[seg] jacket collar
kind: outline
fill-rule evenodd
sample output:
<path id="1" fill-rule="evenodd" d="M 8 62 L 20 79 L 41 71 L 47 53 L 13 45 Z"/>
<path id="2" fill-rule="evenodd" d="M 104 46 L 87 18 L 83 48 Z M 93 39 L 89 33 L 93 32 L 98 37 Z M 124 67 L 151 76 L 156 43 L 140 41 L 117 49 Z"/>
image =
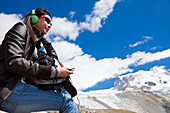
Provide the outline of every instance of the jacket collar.
<path id="1" fill-rule="evenodd" d="M 41 31 L 40 30 L 40 29 L 33 25 L 32 24 L 32 28 L 34 32 L 34 34 L 38 37 L 36 38 L 41 39 L 43 37 L 44 33 Z"/>

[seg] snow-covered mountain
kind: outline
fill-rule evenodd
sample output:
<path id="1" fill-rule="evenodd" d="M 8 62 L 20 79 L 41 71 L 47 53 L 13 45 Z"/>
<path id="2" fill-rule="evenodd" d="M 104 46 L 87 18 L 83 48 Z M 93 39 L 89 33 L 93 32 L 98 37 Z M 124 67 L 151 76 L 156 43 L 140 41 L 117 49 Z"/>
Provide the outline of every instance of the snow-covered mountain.
<path id="1" fill-rule="evenodd" d="M 154 93 L 161 93 L 166 94 L 167 91 L 170 91 L 170 71 L 165 69 L 164 70 L 164 66 L 161 66 L 159 67 L 156 66 L 152 68 L 148 71 L 145 71 L 141 70 L 135 73 L 131 73 L 123 76 L 118 77 L 114 84 L 115 89 L 117 89 L 119 91 L 129 90 L 136 89 L 140 89 L 144 91 L 148 91 Z"/>
<path id="2" fill-rule="evenodd" d="M 121 76 L 118 77 L 114 84 L 114 87 L 106 90 L 101 90 L 86 92 L 79 92 L 78 96 L 79 100 L 79 101 L 75 98 L 74 99 L 76 103 L 79 103 L 80 100 L 80 105 L 84 106 L 91 109 L 125 109 L 139 113 L 170 113 L 170 70 L 166 70 L 164 66 L 156 66 L 147 71 L 141 70 L 137 72 Z"/>

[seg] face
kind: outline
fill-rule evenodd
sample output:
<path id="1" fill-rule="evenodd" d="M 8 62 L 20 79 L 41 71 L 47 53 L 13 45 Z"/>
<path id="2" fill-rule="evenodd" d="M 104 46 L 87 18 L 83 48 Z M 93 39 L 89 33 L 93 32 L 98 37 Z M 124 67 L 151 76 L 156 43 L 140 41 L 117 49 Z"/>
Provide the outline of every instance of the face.
<path id="1" fill-rule="evenodd" d="M 39 18 L 39 19 L 37 23 L 35 24 L 34 25 L 40 29 L 44 34 L 48 34 L 47 33 L 51 27 L 51 17 L 48 15 L 44 15 L 40 17 Z"/>

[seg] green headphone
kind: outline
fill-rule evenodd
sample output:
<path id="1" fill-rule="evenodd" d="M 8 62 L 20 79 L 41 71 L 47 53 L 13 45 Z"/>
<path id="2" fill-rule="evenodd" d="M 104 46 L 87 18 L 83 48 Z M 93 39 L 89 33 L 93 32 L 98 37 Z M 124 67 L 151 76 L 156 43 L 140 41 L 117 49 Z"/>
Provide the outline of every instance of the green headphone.
<path id="1" fill-rule="evenodd" d="M 38 22 L 38 16 L 35 15 L 35 10 L 32 10 L 31 13 L 32 17 L 31 15 L 31 22 L 34 24 Z"/>

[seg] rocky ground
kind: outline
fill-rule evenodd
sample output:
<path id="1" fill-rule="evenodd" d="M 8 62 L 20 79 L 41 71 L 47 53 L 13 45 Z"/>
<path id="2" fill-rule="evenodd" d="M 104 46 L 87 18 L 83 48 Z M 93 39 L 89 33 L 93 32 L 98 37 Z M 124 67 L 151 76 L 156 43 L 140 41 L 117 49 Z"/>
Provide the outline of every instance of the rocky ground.
<path id="1" fill-rule="evenodd" d="M 134 113 L 136 112 L 128 111 L 130 110 L 116 109 L 90 109 L 86 108 L 83 106 L 79 106 L 80 112 L 83 113 Z"/>
<path id="2" fill-rule="evenodd" d="M 126 109 L 137 112 L 138 113 L 170 113 L 170 96 L 168 93 L 166 96 L 162 94 L 155 94 L 147 92 L 139 91 L 127 91 L 119 94 L 117 94 L 118 98 L 121 98 L 121 102 L 116 104 L 118 105 L 117 106 L 121 109 Z"/>
<path id="3" fill-rule="evenodd" d="M 128 110 L 114 109 L 90 109 L 82 107 L 81 109 L 80 107 L 80 112 L 83 113 L 136 113 Z M 57 111 L 44 111 L 42 112 L 33 112 L 36 113 L 60 113 Z"/>

